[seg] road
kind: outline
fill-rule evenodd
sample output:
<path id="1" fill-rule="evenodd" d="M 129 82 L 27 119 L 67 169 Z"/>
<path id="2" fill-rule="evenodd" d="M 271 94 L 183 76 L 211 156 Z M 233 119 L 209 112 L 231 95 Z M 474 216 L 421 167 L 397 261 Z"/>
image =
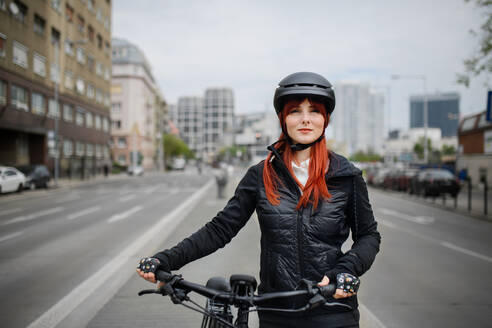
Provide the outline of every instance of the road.
<path id="1" fill-rule="evenodd" d="M 0 198 L 0 319 L 4 327 L 172 327 L 197 327 L 202 315 L 172 304 L 169 299 L 156 296 L 137 297 L 136 292 L 151 285 L 135 276 L 134 269 L 138 258 L 174 244 L 200 227 L 224 206 L 225 200 L 216 200 L 216 189 L 209 173 L 199 176 L 193 172 L 157 175 L 90 185 L 46 193 L 38 197 L 32 197 L 28 194 L 11 198 Z M 383 239 L 380 252 L 371 270 L 363 276 L 359 297 L 362 304 L 362 327 L 489 327 L 492 319 L 492 238 L 492 226 L 489 222 L 478 220 L 421 202 L 406 199 L 375 189 L 369 189 L 370 197 Z M 215 275 L 227 276 L 232 273 L 258 274 L 259 230 L 255 215 L 229 246 L 205 258 L 185 266 L 181 272 L 187 279 L 205 283 L 208 277 Z M 227 188 L 230 196 L 241 173 L 236 174 Z M 258 325 L 252 315 L 252 327 Z M 203 299 L 196 297 L 199 303 L 203 305 Z"/>

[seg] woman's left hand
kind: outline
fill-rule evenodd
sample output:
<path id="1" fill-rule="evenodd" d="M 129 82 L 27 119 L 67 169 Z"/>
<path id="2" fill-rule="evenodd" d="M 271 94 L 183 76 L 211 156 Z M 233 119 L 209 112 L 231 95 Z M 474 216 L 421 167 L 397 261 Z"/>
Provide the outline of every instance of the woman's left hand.
<path id="1" fill-rule="evenodd" d="M 332 296 L 336 299 L 338 299 L 350 297 L 356 295 L 356 293 L 347 293 L 342 290 L 344 289 L 336 289 L 336 291 L 334 295 Z M 329 284 L 330 282 L 329 278 L 326 276 L 324 276 L 321 282 L 318 283 L 319 286 L 325 286 Z"/>

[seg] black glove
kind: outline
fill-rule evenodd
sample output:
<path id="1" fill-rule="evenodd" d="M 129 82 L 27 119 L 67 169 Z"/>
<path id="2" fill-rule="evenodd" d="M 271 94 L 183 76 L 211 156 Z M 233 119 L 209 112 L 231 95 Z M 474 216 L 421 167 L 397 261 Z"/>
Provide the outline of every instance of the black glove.
<path id="1" fill-rule="evenodd" d="M 137 269 L 139 269 L 145 273 L 154 273 L 158 269 L 160 265 L 160 261 L 158 259 L 150 257 L 148 257 L 140 260 L 139 264 L 137 265 Z"/>
<path id="2" fill-rule="evenodd" d="M 346 293 L 356 293 L 358 289 L 360 284 L 360 279 L 355 276 L 351 274 L 347 273 L 341 273 L 337 274 L 337 289 L 341 289 Z"/>

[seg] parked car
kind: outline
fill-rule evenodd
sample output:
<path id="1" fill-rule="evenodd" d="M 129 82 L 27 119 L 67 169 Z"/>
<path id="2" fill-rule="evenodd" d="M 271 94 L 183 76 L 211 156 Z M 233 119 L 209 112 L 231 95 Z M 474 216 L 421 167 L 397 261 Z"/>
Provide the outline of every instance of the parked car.
<path id="1" fill-rule="evenodd" d="M 389 170 L 387 173 L 383 178 L 383 181 L 382 186 L 384 189 L 399 190 L 398 185 L 398 180 L 401 175 L 402 170 L 394 169 Z"/>
<path id="2" fill-rule="evenodd" d="M 415 176 L 418 175 L 419 171 L 418 169 L 412 169 L 411 168 L 403 170 L 398 178 L 398 190 L 406 192 L 412 193 L 412 181 Z"/>
<path id="3" fill-rule="evenodd" d="M 138 165 L 136 166 L 129 166 L 127 170 L 127 174 L 130 175 L 139 176 L 143 175 L 144 171 L 143 167 Z"/>
<path id="4" fill-rule="evenodd" d="M 186 161 L 184 158 L 180 157 L 177 157 L 173 159 L 173 161 L 172 166 L 173 170 L 184 170 L 186 165 Z"/>
<path id="5" fill-rule="evenodd" d="M 0 166 L 0 193 L 4 193 L 17 191 L 20 192 L 23 190 L 26 179 L 25 175 L 21 172 L 15 168 L 11 167 Z"/>
<path id="6" fill-rule="evenodd" d="M 442 169 L 426 169 L 421 171 L 418 175 L 416 179 L 415 188 L 414 192 L 417 194 L 423 195 L 424 197 L 429 196 L 438 196 L 443 193 L 446 194 L 446 193 L 451 194 L 452 197 L 456 197 L 460 190 L 460 186 L 457 178 L 453 174 L 446 170 Z"/>
<path id="7" fill-rule="evenodd" d="M 28 188 L 32 190 L 39 188 L 48 188 L 48 186 L 51 176 L 46 166 L 45 165 L 35 164 L 37 165 L 32 165 L 20 166 L 16 168 L 23 173 L 26 177 L 26 183 L 24 184 L 24 188 Z"/>
<path id="8" fill-rule="evenodd" d="M 372 182 L 374 186 L 379 187 L 383 187 L 385 176 L 391 171 L 387 168 L 380 168 L 376 173 L 372 179 Z"/>

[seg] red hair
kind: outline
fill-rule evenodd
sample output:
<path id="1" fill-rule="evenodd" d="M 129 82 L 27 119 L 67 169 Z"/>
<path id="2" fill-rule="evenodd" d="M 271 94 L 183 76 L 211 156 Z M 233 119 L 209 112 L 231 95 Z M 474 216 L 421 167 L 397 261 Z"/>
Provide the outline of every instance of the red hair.
<path id="1" fill-rule="evenodd" d="M 285 132 L 282 132 L 279 139 L 281 141 L 274 146 L 282 157 L 283 161 L 297 184 L 302 191 L 302 195 L 297 205 L 296 210 L 298 210 L 302 207 L 306 207 L 309 203 L 313 204 L 315 210 L 319 202 L 320 198 L 329 199 L 331 195 L 328 190 L 325 179 L 325 175 L 328 163 L 328 153 L 325 138 L 310 147 L 310 159 L 308 171 L 309 178 L 304 186 L 300 183 L 293 172 L 292 163 L 295 157 L 295 152 L 291 150 L 290 145 L 287 141 L 287 136 Z M 267 199 L 271 204 L 276 206 L 280 204 L 280 196 L 278 192 L 278 185 L 282 183 L 275 171 L 271 162 L 273 153 L 269 153 L 264 163 L 263 180 L 265 187 Z M 285 123 L 285 119 L 288 114 L 290 109 L 299 105 L 305 98 L 298 98 L 286 102 L 284 109 L 279 114 L 280 123 L 283 131 L 287 131 Z M 330 117 L 326 112 L 324 104 L 316 101 L 307 97 L 308 100 L 312 106 L 321 112 L 324 118 L 324 129 L 328 125 Z"/>

